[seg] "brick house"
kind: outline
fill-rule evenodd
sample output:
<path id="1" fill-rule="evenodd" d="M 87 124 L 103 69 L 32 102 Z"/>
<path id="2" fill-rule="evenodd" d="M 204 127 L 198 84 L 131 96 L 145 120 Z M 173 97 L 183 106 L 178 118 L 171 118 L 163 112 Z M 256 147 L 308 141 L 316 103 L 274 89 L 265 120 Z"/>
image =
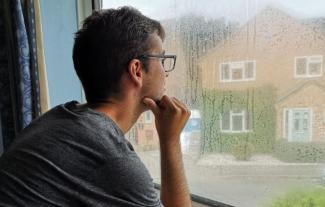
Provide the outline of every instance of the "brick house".
<path id="1" fill-rule="evenodd" d="M 202 72 L 202 89 L 206 91 L 232 92 L 245 94 L 249 92 L 254 94 L 254 90 L 258 89 L 262 90 L 266 86 L 271 87 L 274 95 L 269 109 L 274 108 L 273 140 L 283 138 L 290 142 L 303 142 L 320 141 L 325 142 L 325 81 L 323 60 L 325 55 L 325 34 L 314 24 L 305 24 L 299 19 L 295 18 L 276 8 L 267 7 L 244 25 L 239 30 L 228 37 L 200 59 L 200 65 Z M 229 135 L 243 136 L 247 137 L 254 136 L 254 125 L 269 117 L 259 118 L 258 115 L 250 117 L 256 101 L 252 99 L 252 107 L 236 107 L 227 111 L 219 111 L 219 123 L 215 125 L 218 129 L 218 137 Z M 230 105 L 237 106 L 234 101 Z"/>

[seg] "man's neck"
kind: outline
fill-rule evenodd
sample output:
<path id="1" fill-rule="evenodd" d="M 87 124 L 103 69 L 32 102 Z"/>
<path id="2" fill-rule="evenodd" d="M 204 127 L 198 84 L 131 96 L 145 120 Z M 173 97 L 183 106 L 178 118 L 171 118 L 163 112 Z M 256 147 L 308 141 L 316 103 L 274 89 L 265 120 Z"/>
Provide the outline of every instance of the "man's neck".
<path id="1" fill-rule="evenodd" d="M 117 125 L 123 132 L 124 134 L 128 132 L 130 129 L 135 123 L 142 112 L 140 108 L 135 104 L 131 102 L 125 102 L 109 101 L 109 102 L 94 104 L 86 104 L 86 106 L 91 108 L 96 111 L 103 113 L 114 121 Z"/>

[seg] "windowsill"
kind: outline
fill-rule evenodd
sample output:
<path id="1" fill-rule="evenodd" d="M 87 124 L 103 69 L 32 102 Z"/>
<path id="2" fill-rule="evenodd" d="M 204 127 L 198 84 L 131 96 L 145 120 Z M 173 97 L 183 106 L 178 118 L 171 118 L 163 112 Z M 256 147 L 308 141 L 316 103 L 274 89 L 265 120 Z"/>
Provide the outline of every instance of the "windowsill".
<path id="1" fill-rule="evenodd" d="M 192 194 L 190 195 L 191 197 L 192 203 L 192 207 L 234 207 L 234 206 L 226 204 L 216 201 L 206 198 L 196 195 Z M 154 185 L 158 193 L 160 192 L 160 184 L 154 183 Z"/>
<path id="2" fill-rule="evenodd" d="M 298 79 L 313 78 L 319 78 L 323 76 L 321 75 L 312 75 L 314 76 L 308 75 L 295 75 L 295 78 Z"/>
<path id="3" fill-rule="evenodd" d="M 252 82 L 256 80 L 255 78 L 253 79 L 246 79 L 232 80 L 220 80 L 220 83 L 233 83 L 248 82 Z"/>
<path id="4" fill-rule="evenodd" d="M 228 134 L 232 134 L 245 133 L 249 133 L 254 132 L 252 130 L 238 131 L 222 131 L 221 129 L 221 133 Z"/>

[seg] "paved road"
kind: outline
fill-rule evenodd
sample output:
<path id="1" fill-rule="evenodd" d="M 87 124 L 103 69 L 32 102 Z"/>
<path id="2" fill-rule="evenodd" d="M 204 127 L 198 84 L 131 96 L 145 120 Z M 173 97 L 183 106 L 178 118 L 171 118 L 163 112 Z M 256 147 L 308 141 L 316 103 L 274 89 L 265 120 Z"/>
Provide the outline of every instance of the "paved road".
<path id="1" fill-rule="evenodd" d="M 311 188 L 317 186 L 322 186 L 319 179 L 321 172 L 325 167 L 324 165 L 306 165 L 270 166 L 238 166 L 234 165 L 230 166 L 210 167 L 198 166 L 196 156 L 184 155 L 184 162 L 187 176 L 191 192 L 198 195 L 229 204 L 240 207 L 256 207 L 265 206 L 265 203 L 270 202 L 275 197 L 283 194 L 291 190 L 304 189 Z M 146 165 L 156 182 L 160 182 L 159 151 L 151 151 L 147 152 L 137 152 Z"/>

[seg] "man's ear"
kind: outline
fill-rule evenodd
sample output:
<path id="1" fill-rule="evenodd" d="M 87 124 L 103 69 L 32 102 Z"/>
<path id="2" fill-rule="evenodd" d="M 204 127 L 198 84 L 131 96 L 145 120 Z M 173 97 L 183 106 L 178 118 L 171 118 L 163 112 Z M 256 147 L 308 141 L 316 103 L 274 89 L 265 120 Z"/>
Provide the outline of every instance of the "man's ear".
<path id="1" fill-rule="evenodd" d="M 129 76 L 131 80 L 136 86 L 141 87 L 142 87 L 143 78 L 143 74 L 142 65 L 141 61 L 137 59 L 133 59 L 129 62 L 128 66 L 128 70 Z"/>

